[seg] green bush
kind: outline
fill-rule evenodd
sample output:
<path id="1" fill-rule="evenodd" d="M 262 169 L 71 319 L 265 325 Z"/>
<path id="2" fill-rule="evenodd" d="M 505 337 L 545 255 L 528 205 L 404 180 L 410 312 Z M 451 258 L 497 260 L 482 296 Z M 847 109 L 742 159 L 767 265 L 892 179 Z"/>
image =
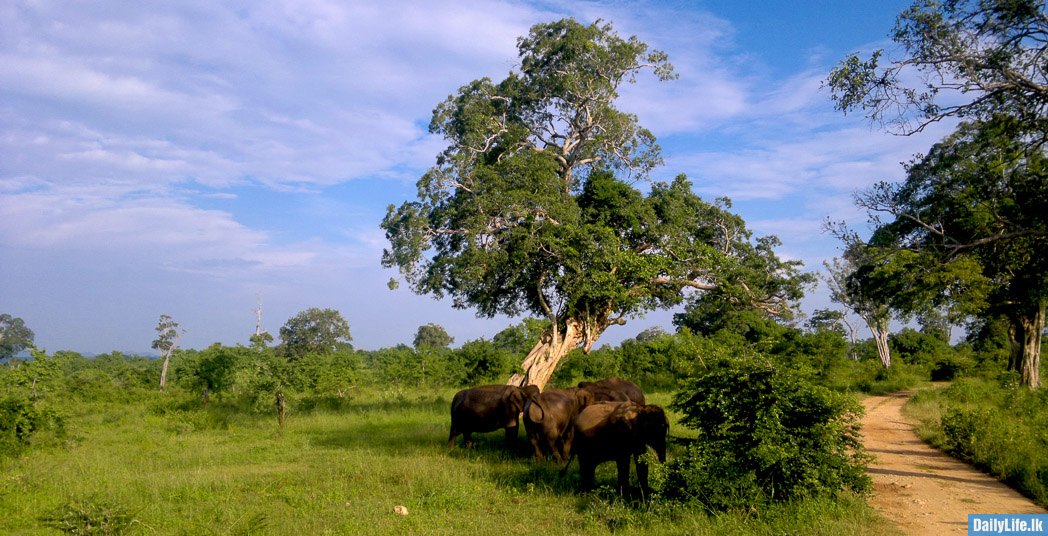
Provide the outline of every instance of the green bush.
<path id="1" fill-rule="evenodd" d="M 760 359 L 726 359 L 716 364 L 706 373 L 688 381 L 674 399 L 672 407 L 683 414 L 680 423 L 698 431 L 697 437 L 682 456 L 678 456 L 663 469 L 661 494 L 673 498 L 698 502 L 711 509 L 733 509 L 760 503 L 815 496 L 830 496 L 841 490 L 867 491 L 871 483 L 864 470 L 868 458 L 859 440 L 861 407 L 854 398 L 813 384 L 789 370 L 779 369 Z"/>
<path id="2" fill-rule="evenodd" d="M 21 452 L 30 445 L 32 439 L 41 431 L 50 431 L 60 438 L 65 432 L 65 423 L 63 417 L 56 411 L 50 408 L 38 409 L 31 400 L 15 397 L 8 397 L 0 401 L 0 455 L 11 455 Z"/>

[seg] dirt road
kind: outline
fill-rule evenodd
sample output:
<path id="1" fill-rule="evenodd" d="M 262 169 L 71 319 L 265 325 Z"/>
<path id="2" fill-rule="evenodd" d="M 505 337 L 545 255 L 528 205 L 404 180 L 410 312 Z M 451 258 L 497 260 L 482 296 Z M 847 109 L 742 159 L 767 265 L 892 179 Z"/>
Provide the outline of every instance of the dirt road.
<path id="1" fill-rule="evenodd" d="M 875 490 L 870 503 L 908 535 L 922 535 L 967 534 L 967 514 L 1048 514 L 1048 510 L 1043 509 L 1010 488 L 969 465 L 951 458 L 921 441 L 913 431 L 913 425 L 901 413 L 902 406 L 915 391 L 911 390 L 883 396 L 865 398 L 864 442 L 870 453 L 876 457 L 868 468 Z"/>

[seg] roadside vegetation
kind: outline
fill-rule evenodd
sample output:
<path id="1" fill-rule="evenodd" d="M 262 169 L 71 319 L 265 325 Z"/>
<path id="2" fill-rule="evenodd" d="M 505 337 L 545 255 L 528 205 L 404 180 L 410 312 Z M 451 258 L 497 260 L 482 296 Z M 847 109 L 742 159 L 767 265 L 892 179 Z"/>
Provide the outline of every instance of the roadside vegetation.
<path id="1" fill-rule="evenodd" d="M 922 439 L 950 454 L 974 465 L 1048 508 L 1048 411 L 1048 391 L 1042 389 L 1031 391 L 1018 387 L 1019 379 L 1015 373 L 960 378 L 947 387 L 918 392 L 906 406 L 906 413 L 922 422 L 917 431 Z"/>

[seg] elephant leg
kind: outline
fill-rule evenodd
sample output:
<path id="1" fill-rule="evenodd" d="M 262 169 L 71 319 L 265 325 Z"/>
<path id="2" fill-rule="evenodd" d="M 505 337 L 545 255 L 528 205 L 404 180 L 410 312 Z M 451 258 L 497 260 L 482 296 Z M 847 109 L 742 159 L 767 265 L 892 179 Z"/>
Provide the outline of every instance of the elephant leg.
<path id="1" fill-rule="evenodd" d="M 551 443 L 550 447 L 553 455 L 557 462 L 562 463 L 566 460 L 562 444 L 562 438 L 557 438 L 557 440 Z"/>
<path id="2" fill-rule="evenodd" d="M 629 484 L 630 456 L 616 458 L 616 462 L 618 475 L 618 485 L 620 493 L 625 491 Z"/>
<path id="3" fill-rule="evenodd" d="M 591 489 L 594 484 L 595 470 L 596 464 L 591 462 L 590 460 L 585 460 L 581 457 L 579 458 L 580 470 L 580 478 L 581 476 L 580 489 L 583 491 L 587 491 Z"/>
<path id="4" fill-rule="evenodd" d="M 507 447 L 511 447 L 515 442 L 517 438 L 518 434 L 518 428 L 517 424 L 512 426 L 507 426 L 506 429 L 505 439 L 505 443 Z"/>
<path id="5" fill-rule="evenodd" d="M 473 444 L 471 434 L 473 433 L 469 431 L 463 431 L 464 442 L 464 446 L 468 449 L 472 448 Z"/>
<path id="6" fill-rule="evenodd" d="M 562 434 L 561 440 L 562 458 L 565 460 L 570 460 L 571 450 L 574 437 L 574 427 L 570 425 L 563 436 Z"/>
<path id="7" fill-rule="evenodd" d="M 647 463 L 643 462 L 639 456 L 636 459 L 636 468 L 638 477 L 638 481 L 641 488 L 642 492 L 646 493 L 649 491 L 648 480 L 648 467 Z"/>
<path id="8" fill-rule="evenodd" d="M 541 444 L 538 437 L 534 435 L 529 434 L 529 439 L 533 446 L 535 452 L 535 456 L 537 460 L 542 460 L 544 456 L 541 448 Z"/>
<path id="9" fill-rule="evenodd" d="M 453 424 L 451 425 L 448 443 L 448 447 L 449 449 L 454 447 L 454 442 L 457 436 L 460 435 Z"/>
<path id="10" fill-rule="evenodd" d="M 559 438 L 554 431 L 552 434 L 547 434 L 547 444 L 550 452 L 553 457 L 559 462 L 563 462 L 563 458 L 560 451 L 559 447 L 558 449 Z"/>

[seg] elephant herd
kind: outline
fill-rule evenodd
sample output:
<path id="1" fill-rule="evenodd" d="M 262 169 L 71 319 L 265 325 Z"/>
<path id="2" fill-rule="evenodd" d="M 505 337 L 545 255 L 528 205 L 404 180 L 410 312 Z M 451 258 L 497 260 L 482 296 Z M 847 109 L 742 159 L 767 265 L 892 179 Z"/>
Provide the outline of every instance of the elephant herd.
<path id="1" fill-rule="evenodd" d="M 651 445 L 662 463 L 666 457 L 666 438 L 669 422 L 661 406 L 645 404 L 644 394 L 636 384 L 614 377 L 594 382 L 581 382 L 571 389 L 552 389 L 541 393 L 536 386 L 487 385 L 459 391 L 453 398 L 451 408 L 451 423 L 448 447 L 453 447 L 458 436 L 463 435 L 466 448 L 472 447 L 472 433 L 489 432 L 504 428 L 506 432 L 506 444 L 511 447 L 518 434 L 519 416 L 523 418 L 525 428 L 538 460 L 549 454 L 563 465 L 561 476 L 566 473 L 572 457 L 579 459 L 582 490 L 592 488 L 596 466 L 607 461 L 616 461 L 619 489 L 624 490 L 628 484 L 631 458 L 635 459 L 638 480 L 642 489 L 648 489 L 648 469 L 642 457 Z"/>

